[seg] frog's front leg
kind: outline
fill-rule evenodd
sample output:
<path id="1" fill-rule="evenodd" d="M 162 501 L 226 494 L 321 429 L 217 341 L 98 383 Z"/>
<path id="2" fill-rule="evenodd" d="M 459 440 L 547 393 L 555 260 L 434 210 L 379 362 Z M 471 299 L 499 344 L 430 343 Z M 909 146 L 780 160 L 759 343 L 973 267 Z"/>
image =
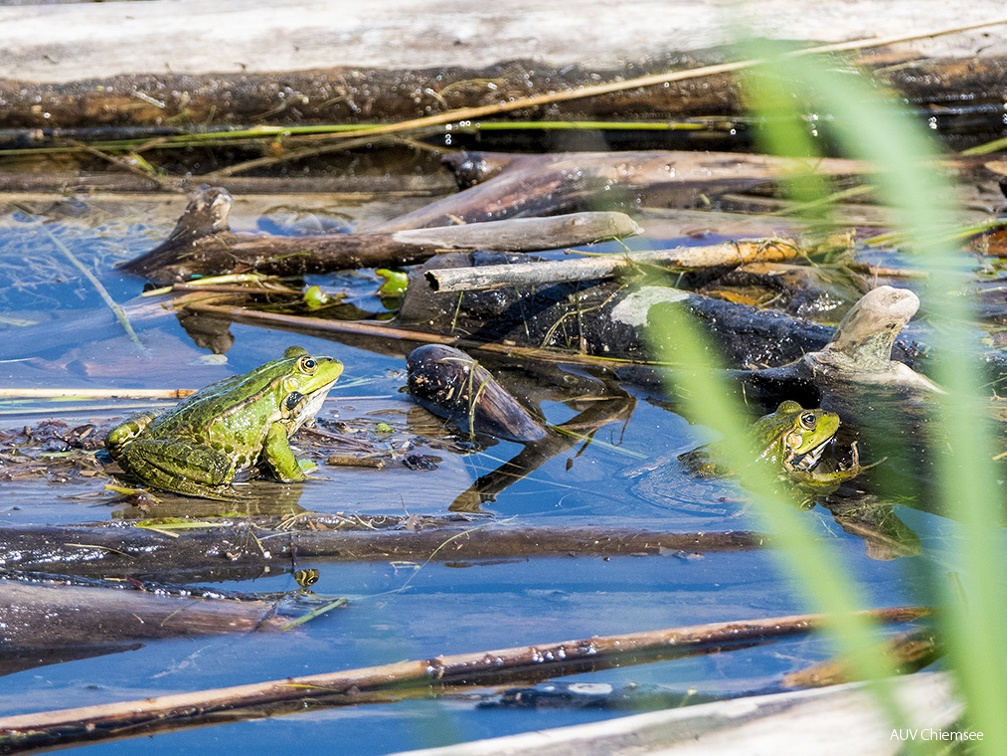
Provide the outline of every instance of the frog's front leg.
<path id="1" fill-rule="evenodd" d="M 131 442 L 119 460 L 121 467 L 150 486 L 185 494 L 221 499 L 234 476 L 234 463 L 224 454 L 210 447 L 182 439 L 139 439 Z"/>
<path id="2" fill-rule="evenodd" d="M 264 444 L 262 456 L 271 468 L 275 477 L 282 482 L 287 483 L 305 481 L 306 477 L 304 470 L 290 447 L 287 429 L 282 423 L 273 423 L 268 430 Z"/>

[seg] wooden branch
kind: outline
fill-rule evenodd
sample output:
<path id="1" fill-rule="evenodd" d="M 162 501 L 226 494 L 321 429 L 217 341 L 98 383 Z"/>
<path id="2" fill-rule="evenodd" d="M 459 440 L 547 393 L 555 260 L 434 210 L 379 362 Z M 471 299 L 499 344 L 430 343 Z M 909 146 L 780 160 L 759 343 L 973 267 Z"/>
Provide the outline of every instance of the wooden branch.
<path id="1" fill-rule="evenodd" d="M 518 218 L 450 226 L 421 228 L 392 232 L 392 238 L 401 243 L 434 246 L 441 250 L 470 250 L 475 249 L 518 252 L 555 249 L 592 243 L 604 240 L 638 235 L 643 231 L 630 217 L 620 212 L 592 211 L 549 217 Z"/>
<path id="2" fill-rule="evenodd" d="M 617 212 L 590 212 L 557 217 L 501 220 L 477 224 L 380 233 L 326 235 L 291 237 L 232 233 L 228 221 L 233 199 L 227 191 L 218 187 L 206 187 L 195 193 L 169 237 L 154 249 L 122 265 L 123 270 L 145 276 L 160 284 L 199 275 L 215 275 L 252 270 L 279 275 L 294 275 L 383 266 L 397 267 L 423 261 L 441 251 L 478 248 L 507 251 L 529 251 L 588 244 L 603 240 L 638 234 L 641 230 L 630 217 Z"/>
<path id="3" fill-rule="evenodd" d="M 776 262 L 794 259 L 802 253 L 796 242 L 788 240 L 765 240 L 761 241 L 743 241 L 695 247 L 677 247 L 665 250 L 617 253 L 573 259 L 460 268 L 443 268 L 426 271 L 425 277 L 432 289 L 439 292 L 452 292 L 491 289 L 510 286 L 523 288 L 567 282 L 601 280 L 615 277 L 640 266 L 656 266 L 664 268 L 689 269 L 740 265 L 753 262 Z"/>
<path id="4" fill-rule="evenodd" d="M 829 621 L 828 615 L 797 615 L 756 620 L 708 624 L 443 656 L 386 665 L 116 703 L 0 718 L 0 748 L 6 752 L 143 734 L 204 723 L 219 723 L 263 715 L 300 711 L 309 706 L 340 706 L 443 694 L 464 686 L 487 686 L 539 681 L 553 677 L 663 660 L 805 634 L 823 628 Z M 861 613 L 876 622 L 899 623 L 929 617 L 929 609 L 897 606 Z"/>

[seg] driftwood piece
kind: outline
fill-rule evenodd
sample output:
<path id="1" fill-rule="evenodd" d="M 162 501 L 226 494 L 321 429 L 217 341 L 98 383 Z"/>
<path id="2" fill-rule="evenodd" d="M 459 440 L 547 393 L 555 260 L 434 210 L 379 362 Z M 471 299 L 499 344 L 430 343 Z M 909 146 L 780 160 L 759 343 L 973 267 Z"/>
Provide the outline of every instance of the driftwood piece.
<path id="1" fill-rule="evenodd" d="M 162 574 L 194 568 L 248 568 L 291 563 L 291 559 L 319 558 L 338 561 L 447 560 L 538 556 L 647 554 L 656 556 L 681 551 L 747 550 L 767 544 L 762 534 L 747 532 L 671 533 L 623 528 L 591 527 L 539 528 L 476 524 L 410 530 L 404 519 L 398 528 L 347 530 L 264 530 L 239 522 L 231 526 L 182 533 L 175 537 L 125 525 L 83 526 L 0 527 L 0 568 L 83 575 Z"/>
<path id="2" fill-rule="evenodd" d="M 490 289 L 507 286 L 524 288 L 569 282 L 610 279 L 640 266 L 657 266 L 662 268 L 687 269 L 742 265 L 753 262 L 779 262 L 795 258 L 802 253 L 796 242 L 789 240 L 740 241 L 713 245 L 688 247 L 682 246 L 664 250 L 617 253 L 574 259 L 485 266 L 466 268 L 428 270 L 424 276 L 433 290 L 439 292 L 449 292 Z"/>
<path id="3" fill-rule="evenodd" d="M 658 151 L 650 152 L 587 152 L 509 157 L 501 162 L 479 152 L 447 156 L 445 164 L 462 172 L 467 183 L 489 176 L 485 181 L 412 212 L 368 228 L 369 232 L 385 232 L 460 222 L 473 223 L 519 216 L 541 216 L 597 207 L 601 203 L 612 209 L 636 207 L 644 198 L 660 194 L 666 203 L 689 208 L 699 203 L 701 195 L 708 197 L 724 191 L 736 191 L 786 176 L 810 172 L 830 176 L 858 175 L 868 170 L 864 163 L 842 159 L 803 160 L 762 155 L 709 152 Z M 483 164 L 493 166 L 487 174 Z"/>
<path id="4" fill-rule="evenodd" d="M 827 344 L 819 349 L 810 351 L 791 363 L 770 369 L 739 372 L 736 377 L 757 392 L 768 386 L 777 392 L 781 386 L 815 385 L 819 393 L 848 395 L 850 387 L 863 387 L 924 395 L 944 392 L 935 383 L 906 364 L 897 339 L 919 307 L 919 298 L 910 290 L 880 285 L 866 293 L 848 312 Z"/>
<path id="5" fill-rule="evenodd" d="M 342 706 L 456 692 L 461 686 L 488 686 L 541 680 L 560 675 L 577 674 L 621 666 L 679 658 L 706 651 L 750 645 L 816 631 L 830 622 L 826 615 L 797 615 L 682 627 L 434 657 L 365 668 L 165 696 L 158 698 L 0 718 L 0 747 L 4 752 L 106 739 L 127 733 L 136 735 L 203 723 L 233 721 L 257 715 L 303 711 L 306 705 Z M 895 607 L 862 612 L 864 617 L 877 622 L 894 623 L 909 622 L 929 616 L 927 608 Z"/>
<path id="6" fill-rule="evenodd" d="M 218 187 L 205 187 L 195 194 L 169 237 L 156 248 L 122 265 L 122 269 L 164 283 L 197 275 L 210 275 L 251 270 L 280 275 L 290 275 L 382 266 L 400 266 L 420 262 L 441 251 L 482 248 L 516 251 L 536 250 L 587 244 L 602 240 L 638 234 L 640 230 L 634 221 L 620 212 L 591 212 L 551 218 L 532 218 L 384 233 L 350 234 L 286 237 L 231 233 L 228 220 L 233 200 L 227 191 Z"/>
<path id="7" fill-rule="evenodd" d="M 0 579 L 0 645 L 5 649 L 17 648 L 22 650 L 109 644 L 132 640 L 270 629 L 279 629 L 284 622 L 271 616 L 275 607 L 271 602 L 169 596 L 141 591 L 104 587 Z"/>
<path id="8" fill-rule="evenodd" d="M 211 9 L 193 0 L 181 4 L 144 3 L 141 10 L 45 8 L 45 34 L 39 34 L 40 20 L 24 9 L 3 16 L 9 68 L 25 80 L 1 82 L 0 97 L 6 103 L 4 128 L 19 127 L 27 144 L 40 137 L 31 131 L 92 127 L 101 123 L 144 124 L 164 135 L 187 125 L 275 123 L 343 123 L 420 117 L 458 107 L 519 103 L 524 97 L 557 91 L 575 93 L 601 81 L 621 82 L 643 75 L 696 66 L 696 60 L 680 51 L 719 45 L 727 41 L 720 16 L 705 6 L 668 18 L 657 2 L 622 13 L 597 0 L 588 9 L 511 4 L 489 10 L 469 7 L 382 8 L 380 24 L 351 4 L 314 3 L 317 7 L 264 8 L 245 2 L 241 8 Z M 562 118 L 658 118 L 731 115 L 743 109 L 738 78 L 724 72 L 703 79 L 703 86 L 674 81 L 659 87 L 629 86 L 622 92 L 569 104 L 553 103 L 531 113 Z M 905 89 L 910 101 L 930 110 L 963 102 L 995 103 L 1002 69 L 984 42 L 988 73 L 970 50 L 966 76 L 944 73 L 945 61 L 928 61 L 926 69 L 905 72 L 886 57 L 878 77 L 891 89 Z M 814 13 L 789 10 L 783 23 L 769 24 L 757 33 L 786 31 L 786 39 L 852 39 L 883 34 L 882 28 L 904 34 L 909 14 L 864 1 L 829 24 L 817 6 Z M 190 25 L 228 30 L 210 45 L 193 43 Z M 932 8 L 912 31 L 938 20 Z M 579 18 L 591 18 L 597 29 L 585 30 Z M 450 31 L 435 19 L 451 17 Z M 332 45 L 332 30 L 339 30 L 339 44 Z M 722 60 L 722 52 L 704 56 Z M 270 55 L 259 54 L 267 42 Z"/>

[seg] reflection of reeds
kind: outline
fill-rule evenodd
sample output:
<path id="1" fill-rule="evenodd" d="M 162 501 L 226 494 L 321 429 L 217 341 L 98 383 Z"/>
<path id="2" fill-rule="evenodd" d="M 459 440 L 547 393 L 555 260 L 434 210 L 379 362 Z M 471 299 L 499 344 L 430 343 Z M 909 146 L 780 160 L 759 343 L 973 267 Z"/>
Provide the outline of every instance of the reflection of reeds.
<path id="1" fill-rule="evenodd" d="M 987 742 L 1003 742 L 1007 735 L 1002 712 L 1007 696 L 1004 656 L 998 637 L 1004 626 L 1004 591 L 997 577 L 1003 557 L 999 545 L 1002 498 L 991 463 L 991 438 L 983 412 L 979 380 L 966 353 L 971 315 L 966 297 L 959 296 L 964 280 L 960 255 L 949 244 L 948 229 L 953 228 L 952 190 L 932 161 L 935 151 L 919 128 L 847 67 L 841 73 L 820 58 L 803 58 L 799 65 L 770 48 L 755 46 L 749 52 L 768 61 L 748 77 L 752 107 L 764 122 L 767 147 L 772 151 L 812 156 L 819 152 L 810 119 L 793 107 L 798 101 L 829 115 L 817 121 L 846 155 L 870 162 L 877 169 L 870 179 L 881 201 L 896 210 L 901 236 L 917 267 L 928 274 L 922 297 L 936 327 L 932 341 L 947 356 L 934 378 L 949 391 L 929 401 L 930 426 L 937 428 L 948 447 L 934 457 L 940 479 L 934 504 L 961 523 L 962 543 L 960 563 L 950 567 L 938 563 L 948 557 L 924 554 L 923 564 L 907 564 L 906 569 L 923 570 L 931 593 L 920 598 L 941 608 L 937 619 L 949 651 L 949 662 L 967 707 L 970 729 L 983 731 Z M 853 612 L 866 600 L 864 592 L 842 564 L 836 551 L 812 533 L 813 522 L 783 498 L 765 471 L 749 465 L 753 449 L 743 431 L 745 414 L 710 357 L 708 346 L 681 316 L 665 311 L 667 333 L 679 333 L 673 362 L 692 366 L 676 371 L 675 382 L 689 385 L 685 407 L 695 419 L 724 433 L 724 455 L 734 469 L 745 470 L 745 487 L 753 492 L 762 527 L 779 538 L 781 565 L 809 606 L 832 615 L 831 639 L 858 678 L 872 681 L 880 703 L 895 723 L 903 716 L 888 686 L 877 682 L 894 671 L 883 652 L 878 629 Z M 831 191 L 825 178 L 804 177 L 790 185 L 800 201 L 811 202 Z"/>

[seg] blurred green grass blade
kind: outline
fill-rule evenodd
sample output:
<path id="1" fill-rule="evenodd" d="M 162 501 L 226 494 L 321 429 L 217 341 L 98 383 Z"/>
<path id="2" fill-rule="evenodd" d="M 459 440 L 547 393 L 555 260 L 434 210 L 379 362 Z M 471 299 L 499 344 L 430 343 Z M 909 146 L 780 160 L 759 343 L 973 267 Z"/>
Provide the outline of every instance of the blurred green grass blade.
<path id="1" fill-rule="evenodd" d="M 897 98 L 841 59 L 810 55 L 796 60 L 787 45 L 751 41 L 743 44 L 744 56 L 764 61 L 748 78 L 749 99 L 755 112 L 766 122 L 765 146 L 777 154 L 816 154 L 808 119 L 812 118 L 844 156 L 869 161 L 876 170 L 869 178 L 882 202 L 896 211 L 902 237 L 918 266 L 929 273 L 927 290 L 921 292 L 926 312 L 937 326 L 932 340 L 943 358 L 933 376 L 949 393 L 931 402 L 933 435 L 929 440 L 940 477 L 939 505 L 960 523 L 964 542 L 959 571 L 951 574 L 935 559 L 928 576 L 944 608 L 943 629 L 973 729 L 983 731 L 990 750 L 1007 741 L 1007 718 L 1001 716 L 1007 702 L 1007 665 L 1000 638 L 1007 621 L 1007 595 L 999 575 L 1004 555 L 1002 526 L 1005 497 L 992 462 L 993 438 L 982 393 L 982 378 L 969 348 L 973 338 L 974 315 L 966 297 L 967 263 L 951 245 L 955 223 L 953 187 L 937 166 L 937 153 L 924 127 L 900 107 Z M 812 604 L 826 611 L 846 613 L 855 602 L 855 586 L 837 581 L 835 557 L 819 554 L 796 510 L 781 509 L 764 488 L 760 507 L 789 543 L 782 556 L 792 575 L 807 577 L 802 591 Z M 707 348 L 700 348 L 690 357 L 704 367 L 701 400 L 692 404 L 697 419 L 731 436 L 731 419 L 736 411 L 719 399 L 729 394 L 706 359 Z M 870 631 L 845 622 L 836 625 L 835 639 L 841 651 L 852 652 L 857 636 Z M 793 189 L 811 203 L 824 185 L 806 181 Z M 732 463 L 743 463 L 746 451 L 728 443 Z M 681 341 L 674 359 L 681 361 L 693 341 L 691 337 Z M 894 714 L 894 702 L 883 695 L 882 703 Z M 683 323 L 673 324 L 679 335 L 689 332 Z M 792 103 L 800 103 L 810 110 L 801 114 Z M 862 655 L 856 667 L 871 663 Z"/>
<path id="2" fill-rule="evenodd" d="M 930 439 L 931 447 L 942 448 L 935 456 L 940 478 L 941 508 L 961 523 L 965 546 L 961 555 L 963 600 L 945 573 L 933 570 L 930 577 L 943 590 L 943 623 L 953 665 L 970 714 L 970 726 L 985 733 L 984 744 L 1007 744 L 1007 659 L 1001 637 L 1007 624 L 1007 594 L 1000 574 L 1004 561 L 1003 540 L 1004 492 L 991 459 L 995 449 L 977 362 L 970 349 L 975 314 L 970 299 L 964 295 L 969 277 L 966 259 L 946 241 L 955 225 L 953 187 L 934 161 L 938 154 L 921 124 L 912 122 L 893 100 L 874 90 L 857 72 L 840 73 L 827 67 L 822 60 L 804 59 L 800 71 L 801 80 L 820 95 L 822 106 L 834 114 L 833 131 L 849 156 L 870 161 L 877 170 L 873 177 L 884 203 L 900 210 L 903 230 L 920 267 L 930 272 L 930 283 L 923 295 L 926 310 L 937 325 L 932 339 L 942 358 L 933 377 L 949 391 L 934 401 L 936 434 Z"/>
<path id="3" fill-rule="evenodd" d="M 677 366 L 672 372 L 675 386 L 669 386 L 669 392 L 679 395 L 689 418 L 723 433 L 722 449 L 727 465 L 740 472 L 743 486 L 750 494 L 761 522 L 758 527 L 774 535 L 783 571 L 811 612 L 828 613 L 833 619 L 828 631 L 838 651 L 847 658 L 855 674 L 862 679 L 871 680 L 892 723 L 903 722 L 905 718 L 886 681 L 895 672 L 885 654 L 878 628 L 857 612 L 860 608 L 860 590 L 832 546 L 816 536 L 812 529 L 815 518 L 802 511 L 797 502 L 783 492 L 772 471 L 764 465 L 750 464 L 756 457 L 755 444 L 747 431 L 747 413 L 735 398 L 735 393 L 714 355 L 716 351 L 696 325 L 676 304 L 653 306 L 648 319 L 660 333 L 676 335 L 674 339 L 661 338 L 659 360 Z"/>
<path id="4" fill-rule="evenodd" d="M 816 157 L 820 152 L 812 121 L 815 115 L 798 112 L 794 105 L 793 94 L 784 77 L 785 69 L 798 64 L 793 60 L 771 59 L 742 73 L 744 99 L 747 107 L 753 112 L 760 127 L 756 132 L 756 140 L 760 149 L 770 154 L 798 157 Z M 801 171 L 784 177 L 784 184 L 792 198 L 803 206 L 806 217 L 810 220 L 826 221 L 829 203 L 825 201 L 832 193 L 829 181 L 825 176 L 811 171 Z M 759 44 L 742 45 L 743 58 L 766 61 L 766 50 Z"/>

